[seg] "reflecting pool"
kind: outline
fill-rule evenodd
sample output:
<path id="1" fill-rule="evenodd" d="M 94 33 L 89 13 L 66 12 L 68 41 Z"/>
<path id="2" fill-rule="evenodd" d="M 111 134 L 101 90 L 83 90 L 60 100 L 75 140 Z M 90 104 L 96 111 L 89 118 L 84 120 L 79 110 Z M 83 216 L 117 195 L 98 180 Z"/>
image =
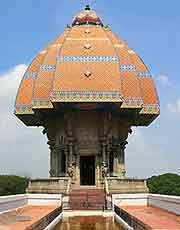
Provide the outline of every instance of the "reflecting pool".
<path id="1" fill-rule="evenodd" d="M 54 230 L 123 230 L 123 228 L 117 223 L 116 223 L 112 217 L 93 216 L 85 216 L 81 217 L 77 216 L 79 217 L 67 217 L 63 218 L 60 224 L 58 224 Z"/>

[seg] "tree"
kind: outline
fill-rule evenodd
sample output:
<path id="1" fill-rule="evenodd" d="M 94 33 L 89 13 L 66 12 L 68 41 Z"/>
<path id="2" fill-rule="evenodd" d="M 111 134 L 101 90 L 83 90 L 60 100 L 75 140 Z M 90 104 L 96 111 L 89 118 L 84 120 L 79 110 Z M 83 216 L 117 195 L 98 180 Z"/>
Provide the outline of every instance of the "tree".
<path id="1" fill-rule="evenodd" d="M 26 191 L 27 185 L 28 187 L 29 178 L 25 177 L 21 177 L 12 175 L 0 175 L 0 196 L 10 195 L 21 194 L 25 193 Z"/>
<path id="2" fill-rule="evenodd" d="M 176 174 L 171 173 L 167 173 L 157 176 L 152 176 L 151 178 L 147 179 L 147 184 L 149 188 L 151 194 L 152 193 L 168 195 L 171 195 L 180 196 L 180 176 Z"/>

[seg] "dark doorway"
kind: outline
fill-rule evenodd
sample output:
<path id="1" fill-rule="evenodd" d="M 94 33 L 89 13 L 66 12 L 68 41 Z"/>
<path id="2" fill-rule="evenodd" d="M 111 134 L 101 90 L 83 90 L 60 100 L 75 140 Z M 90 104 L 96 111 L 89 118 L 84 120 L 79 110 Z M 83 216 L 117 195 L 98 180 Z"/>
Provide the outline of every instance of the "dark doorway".
<path id="1" fill-rule="evenodd" d="M 110 174 L 112 174 L 114 169 L 113 170 L 114 160 L 114 155 L 113 151 L 110 152 L 109 161 L 109 170 Z"/>
<path id="2" fill-rule="evenodd" d="M 80 159 L 80 184 L 83 185 L 95 185 L 95 156 L 81 156 Z"/>

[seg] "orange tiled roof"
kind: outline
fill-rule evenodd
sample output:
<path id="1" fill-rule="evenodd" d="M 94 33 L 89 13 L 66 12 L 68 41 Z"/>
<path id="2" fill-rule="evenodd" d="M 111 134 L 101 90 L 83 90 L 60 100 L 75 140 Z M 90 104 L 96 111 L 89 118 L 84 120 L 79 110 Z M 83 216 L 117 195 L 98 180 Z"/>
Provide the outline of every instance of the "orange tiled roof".
<path id="1" fill-rule="evenodd" d="M 95 12 L 86 7 L 85 11 L 82 12 L 73 19 L 72 27 L 68 26 L 65 31 L 40 52 L 38 56 L 32 61 L 25 74 L 20 85 L 16 100 L 15 114 L 19 116 L 28 115 L 33 115 L 36 109 L 54 109 L 54 103 L 76 102 L 77 103 L 83 102 L 120 103 L 120 109 L 134 109 L 135 113 L 139 112 L 139 120 L 146 116 L 150 123 L 159 113 L 158 98 L 156 91 L 150 72 L 141 59 L 126 43 L 115 35 L 107 26 L 103 26 L 102 21 Z"/>

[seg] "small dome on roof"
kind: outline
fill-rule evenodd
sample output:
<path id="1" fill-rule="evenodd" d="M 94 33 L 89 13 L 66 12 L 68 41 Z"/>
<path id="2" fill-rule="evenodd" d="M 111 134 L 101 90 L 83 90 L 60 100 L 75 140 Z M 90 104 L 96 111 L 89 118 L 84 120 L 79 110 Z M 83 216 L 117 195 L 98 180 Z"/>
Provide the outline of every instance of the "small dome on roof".
<path id="1" fill-rule="evenodd" d="M 96 12 L 92 10 L 91 9 L 89 5 L 86 5 L 85 10 L 77 14 L 74 18 L 72 22 L 72 26 L 87 24 L 99 25 L 103 26 L 102 20 L 101 18 L 97 16 Z"/>

